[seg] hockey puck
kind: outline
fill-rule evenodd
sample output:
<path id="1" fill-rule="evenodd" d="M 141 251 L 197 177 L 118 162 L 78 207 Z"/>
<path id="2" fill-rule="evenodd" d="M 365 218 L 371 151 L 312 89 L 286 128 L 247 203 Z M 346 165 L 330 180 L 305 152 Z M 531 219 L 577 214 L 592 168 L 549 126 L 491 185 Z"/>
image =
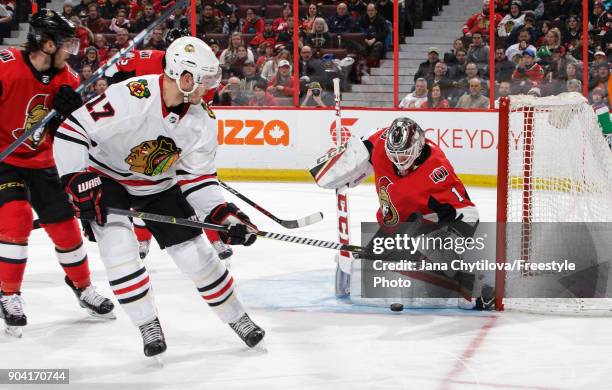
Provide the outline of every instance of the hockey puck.
<path id="1" fill-rule="evenodd" d="M 404 307 L 403 304 L 399 303 L 394 303 L 390 305 L 390 310 L 395 312 L 399 312 L 403 311 Z"/>

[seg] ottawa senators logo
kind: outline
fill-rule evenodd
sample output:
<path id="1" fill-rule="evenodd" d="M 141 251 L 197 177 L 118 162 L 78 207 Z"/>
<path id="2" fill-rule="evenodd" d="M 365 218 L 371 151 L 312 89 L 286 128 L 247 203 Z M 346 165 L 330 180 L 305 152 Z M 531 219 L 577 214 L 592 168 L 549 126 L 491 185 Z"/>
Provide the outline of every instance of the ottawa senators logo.
<path id="1" fill-rule="evenodd" d="M 28 103 L 25 112 L 25 119 L 23 127 L 13 130 L 13 135 L 15 139 L 19 138 L 22 134 L 32 128 L 46 116 L 49 111 L 48 102 L 49 94 L 37 94 L 32 97 Z M 35 150 L 36 146 L 31 135 L 24 143 L 30 150 Z M 46 129 L 42 135 L 38 144 L 43 143 L 46 137 Z"/>
<path id="2" fill-rule="evenodd" d="M 131 95 L 140 99 L 145 98 L 149 98 L 151 95 L 147 85 L 148 85 L 147 81 L 143 79 L 131 82 L 127 84 L 127 86 Z"/>
<path id="3" fill-rule="evenodd" d="M 399 221 L 399 215 L 397 210 L 391 201 L 388 189 L 393 183 L 385 176 L 379 179 L 379 186 L 378 193 L 382 216 L 383 223 L 387 226 L 392 226 L 396 225 Z"/>
<path id="4" fill-rule="evenodd" d="M 129 156 L 124 160 L 130 167 L 131 171 L 151 176 L 155 176 L 166 172 L 178 159 L 181 151 L 172 139 L 160 135 L 156 140 L 151 140 L 145 141 L 132 148 Z"/>
<path id="5" fill-rule="evenodd" d="M 447 170 L 444 166 L 441 166 L 436 168 L 431 172 L 429 176 L 432 181 L 436 184 L 444 181 L 449 176 L 449 172 Z"/>

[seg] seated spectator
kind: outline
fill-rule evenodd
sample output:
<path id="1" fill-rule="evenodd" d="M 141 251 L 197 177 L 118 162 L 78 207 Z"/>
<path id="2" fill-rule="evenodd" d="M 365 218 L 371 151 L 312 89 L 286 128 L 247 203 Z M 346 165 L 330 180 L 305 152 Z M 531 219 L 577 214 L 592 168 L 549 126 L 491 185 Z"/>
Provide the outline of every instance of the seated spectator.
<path id="1" fill-rule="evenodd" d="M 547 57 L 551 57 L 552 53 L 551 49 L 561 47 L 561 31 L 557 28 L 553 28 L 548 31 L 544 37 L 544 41 L 542 45 L 538 49 L 537 54 L 539 58 Z"/>
<path id="2" fill-rule="evenodd" d="M 482 89 L 481 80 L 477 78 L 469 79 L 469 90 L 463 95 L 459 98 L 457 103 L 456 108 L 489 108 L 489 99 L 482 95 Z"/>
<path id="3" fill-rule="evenodd" d="M 609 75 L 610 73 L 609 66 L 606 62 L 605 64 L 600 64 L 596 66 L 597 71 L 596 75 L 589 81 L 588 87 L 589 91 L 599 88 L 600 89 L 607 90 Z"/>
<path id="4" fill-rule="evenodd" d="M 566 88 L 567 92 L 574 92 L 582 94 L 582 83 L 580 80 L 576 79 L 571 79 L 566 82 Z"/>
<path id="5" fill-rule="evenodd" d="M 162 51 L 166 50 L 166 42 L 163 36 L 163 28 L 157 26 L 152 32 L 149 38 L 143 46 L 147 50 L 158 50 Z"/>
<path id="6" fill-rule="evenodd" d="M 489 46 L 485 44 L 481 32 L 474 32 L 472 35 L 472 41 L 469 46 L 467 53 L 467 59 L 469 62 L 473 62 L 477 64 L 488 64 L 489 60 Z"/>
<path id="7" fill-rule="evenodd" d="M 336 13 L 329 18 L 327 22 L 330 32 L 335 33 L 347 33 L 355 31 L 355 23 L 353 19 L 348 12 L 348 7 L 344 2 L 340 2 L 336 8 Z"/>
<path id="8" fill-rule="evenodd" d="M 180 29 L 188 29 L 190 24 L 190 20 L 188 19 L 187 14 L 185 10 L 179 7 L 173 13 L 166 21 L 166 28 L 169 29 L 177 28 Z"/>
<path id="9" fill-rule="evenodd" d="M 565 18 L 569 15 L 576 15 L 582 13 L 582 0 L 565 0 L 561 1 L 560 0 L 556 1 L 547 2 L 545 8 L 545 13 L 546 17 L 550 20 L 559 21 L 563 18 Z"/>
<path id="10" fill-rule="evenodd" d="M 292 14 L 292 9 L 290 4 L 285 4 L 281 12 L 281 16 L 273 20 L 273 30 L 278 33 L 282 31 L 287 31 L 288 27 L 289 18 Z"/>
<path id="11" fill-rule="evenodd" d="M 267 91 L 274 96 L 285 97 L 289 97 L 293 95 L 294 91 L 294 79 L 291 73 L 291 66 L 289 61 L 283 59 L 278 62 L 278 70 L 275 76 L 270 79 L 268 83 Z"/>
<path id="12" fill-rule="evenodd" d="M 378 59 L 382 59 L 384 55 L 384 43 L 389 32 L 385 19 L 377 13 L 376 7 L 373 3 L 369 3 L 366 9 L 366 14 L 360 19 L 359 24 L 360 29 L 365 33 L 365 56 Z"/>
<path id="13" fill-rule="evenodd" d="M 455 58 L 456 62 L 452 66 L 450 76 L 453 81 L 458 81 L 466 76 L 466 67 L 468 63 L 467 58 L 467 52 L 463 49 L 459 49 L 455 54 Z"/>
<path id="14" fill-rule="evenodd" d="M 313 28 L 313 32 L 306 33 L 305 45 L 308 45 L 312 48 L 322 48 L 331 47 L 331 38 L 329 34 L 327 24 L 323 18 L 317 17 L 314 22 Z"/>
<path id="15" fill-rule="evenodd" d="M 358 20 L 366 13 L 366 9 L 367 7 L 363 0 L 347 0 L 347 6 L 349 14 L 354 20 Z"/>
<path id="16" fill-rule="evenodd" d="M 495 80 L 498 82 L 511 80 L 513 71 L 515 70 L 515 64 L 506 57 L 505 52 L 503 48 L 496 48 L 495 53 Z"/>
<path id="17" fill-rule="evenodd" d="M 475 63 L 470 62 L 466 65 L 465 72 L 465 77 L 464 77 L 457 81 L 453 82 L 453 86 L 454 90 L 452 91 L 451 96 L 453 101 L 463 95 L 469 92 L 469 86 L 470 80 L 474 79 L 478 79 L 482 89 L 481 93 L 486 96 L 487 94 L 489 83 L 479 75 L 480 71 Z"/>
<path id="18" fill-rule="evenodd" d="M 198 31 L 203 31 L 204 34 L 211 33 L 222 33 L 223 25 L 220 18 L 218 16 L 214 15 L 214 11 L 213 7 L 209 4 L 205 4 L 203 9 L 202 20 L 202 25 L 198 27 Z"/>
<path id="19" fill-rule="evenodd" d="M 535 46 L 538 39 L 539 32 L 537 27 L 535 24 L 535 18 L 531 12 L 526 12 L 524 20 L 524 25 L 520 27 L 516 28 L 511 32 L 506 41 L 506 46 L 512 45 L 516 43 L 520 40 L 518 36 L 521 30 L 527 30 L 530 35 L 530 39 L 529 43 Z"/>
<path id="20" fill-rule="evenodd" d="M 95 81 L 94 86 L 94 90 L 95 96 L 99 96 L 103 94 L 106 90 L 108 87 L 108 81 L 103 77 L 102 77 Z"/>
<path id="21" fill-rule="evenodd" d="M 319 59 L 313 57 L 312 47 L 306 45 L 302 47 L 300 52 L 299 71 L 299 77 L 308 76 L 310 80 L 319 80 L 322 75 L 323 71 L 322 65 Z"/>
<path id="22" fill-rule="evenodd" d="M 518 28 L 524 25 L 524 21 L 525 15 L 521 12 L 521 8 L 522 4 L 521 1 L 513 0 L 510 7 L 510 13 L 505 16 L 500 22 L 498 26 L 497 31 L 499 37 L 505 37 L 509 36 L 513 29 Z"/>
<path id="23" fill-rule="evenodd" d="M 453 87 L 452 80 L 448 76 L 448 68 L 446 64 L 442 62 L 438 62 L 435 66 L 433 74 L 427 77 L 428 86 L 430 91 L 433 85 L 437 85 L 441 89 L 441 93 L 446 97 L 450 93 Z"/>
<path id="24" fill-rule="evenodd" d="M 248 97 L 240 88 L 240 79 L 236 77 L 230 77 L 227 82 L 227 83 L 221 90 L 219 94 L 219 105 L 224 106 L 246 106 L 249 102 Z"/>
<path id="25" fill-rule="evenodd" d="M 74 11 L 74 3 L 70 0 L 65 0 L 62 7 L 62 14 L 66 19 L 70 19 L 71 15 L 72 16 L 77 14 Z"/>
<path id="26" fill-rule="evenodd" d="M 609 108 L 608 99 L 607 94 L 605 89 L 597 88 L 595 88 L 591 93 L 591 104 L 595 107 L 600 107 L 604 105 Z"/>
<path id="27" fill-rule="evenodd" d="M 88 15 L 84 22 L 85 27 L 86 27 L 93 33 L 104 33 L 107 29 L 108 25 L 108 21 L 100 17 L 98 13 L 98 8 L 96 3 L 89 4 L 87 9 L 88 11 Z"/>
<path id="28" fill-rule="evenodd" d="M 249 45 L 254 46 L 259 46 L 264 42 L 268 42 L 272 44 L 276 43 L 277 36 L 277 32 L 273 31 L 273 24 L 271 20 L 266 20 L 264 27 L 264 32 L 261 34 L 257 34 L 249 43 Z"/>
<path id="29" fill-rule="evenodd" d="M 108 47 L 108 58 L 111 58 L 120 51 L 118 47 L 112 44 L 109 44 Z"/>
<path id="30" fill-rule="evenodd" d="M 242 73 L 244 64 L 248 61 L 253 62 L 253 60 L 248 57 L 248 52 L 246 46 L 240 45 L 236 51 L 236 56 L 232 57 L 232 59 L 229 65 L 229 76 L 234 76 L 240 78 L 244 77 Z"/>
<path id="31" fill-rule="evenodd" d="M 376 8 L 378 12 L 378 14 L 382 16 L 383 18 L 392 23 L 393 23 L 393 4 L 392 0 L 377 0 L 376 3 Z"/>
<path id="32" fill-rule="evenodd" d="M 502 97 L 506 97 L 510 96 L 511 92 L 511 83 L 508 81 L 502 81 L 499 85 L 496 95 L 495 107 L 499 109 L 500 100 Z"/>
<path id="33" fill-rule="evenodd" d="M 94 0 L 81 0 L 80 4 L 77 5 L 73 10 L 73 15 L 75 15 L 80 19 L 86 19 L 88 15 L 88 8 L 89 4 L 95 3 Z"/>
<path id="34" fill-rule="evenodd" d="M 248 8 L 246 11 L 246 19 L 243 25 L 242 29 L 242 33 L 257 34 L 262 34 L 264 31 L 264 20 L 260 17 L 256 15 L 253 8 Z"/>
<path id="35" fill-rule="evenodd" d="M 219 59 L 221 55 L 221 51 L 220 46 L 217 40 L 213 38 L 210 38 L 206 40 L 206 42 L 218 59 Z"/>
<path id="36" fill-rule="evenodd" d="M 423 103 L 427 101 L 428 97 L 428 92 L 427 81 L 423 78 L 418 78 L 415 83 L 415 90 L 404 97 L 399 104 L 398 108 L 420 108 Z"/>
<path id="37" fill-rule="evenodd" d="M 414 78 L 415 82 L 419 78 L 424 78 L 428 77 L 433 74 L 433 72 L 437 63 L 440 62 L 439 57 L 439 52 L 438 48 L 434 47 L 430 47 L 428 50 L 428 57 L 426 61 L 420 64 Z"/>
<path id="38" fill-rule="evenodd" d="M 446 108 L 450 107 L 448 100 L 444 96 L 442 92 L 441 86 L 438 84 L 433 84 L 428 95 L 427 100 L 419 107 L 423 109 L 427 108 L 431 109 Z"/>
<path id="39" fill-rule="evenodd" d="M 278 33 L 277 40 L 276 39 L 277 44 L 283 44 L 287 46 L 292 49 L 292 42 L 294 38 L 293 35 L 294 28 L 293 17 L 289 16 L 287 20 L 287 29 Z"/>
<path id="40" fill-rule="evenodd" d="M 305 96 L 301 104 L 301 107 L 330 107 L 334 105 L 334 97 L 328 92 L 324 90 L 321 86 L 319 82 L 314 81 L 309 83 L 307 91 Z"/>
<path id="41" fill-rule="evenodd" d="M 257 58 L 256 65 L 261 68 L 265 62 L 274 58 L 275 57 L 274 44 L 268 41 L 266 41 L 261 44 L 261 47 L 263 47 L 263 53 Z"/>
<path id="42" fill-rule="evenodd" d="M 544 14 L 544 10 L 545 10 L 543 1 L 541 0 L 522 0 L 522 8 L 524 12 L 528 11 L 532 12 L 536 20 L 537 20 L 541 19 Z"/>
<path id="43" fill-rule="evenodd" d="M 514 86 L 513 90 L 517 91 L 517 93 L 526 93 L 531 89 L 535 87 L 539 87 L 544 78 L 544 72 L 541 66 L 535 62 L 536 53 L 535 50 L 529 48 L 523 51 L 523 58 L 515 70 L 512 75 L 512 82 Z"/>
<path id="44" fill-rule="evenodd" d="M 488 36 L 489 32 L 489 24 L 490 20 L 489 13 L 489 0 L 484 0 L 483 3 L 482 10 L 468 18 L 462 29 L 463 33 L 466 37 L 471 37 L 474 32 L 479 32 L 483 35 Z M 495 25 L 494 28 L 496 29 L 502 18 L 497 12 L 494 16 Z"/>
<path id="45" fill-rule="evenodd" d="M 130 22 L 127 18 L 127 11 L 121 8 L 117 12 L 115 17 L 111 20 L 109 27 L 109 31 L 116 33 L 120 31 L 118 30 L 124 29 L 129 30 L 131 26 Z"/>
<path id="46" fill-rule="evenodd" d="M 217 14 L 220 18 L 224 18 L 229 15 L 235 12 L 236 10 L 236 6 L 227 2 L 226 0 L 215 0 L 213 7 Z"/>
<path id="47" fill-rule="evenodd" d="M 453 49 L 452 49 L 448 52 L 444 53 L 444 60 L 443 60 L 447 65 L 451 65 L 457 63 L 456 54 L 458 50 L 465 50 L 464 46 L 463 41 L 462 39 L 455 39 L 453 43 Z"/>
<path id="48" fill-rule="evenodd" d="M 265 80 L 271 81 L 278 72 L 279 66 L 277 65 L 283 61 L 283 60 L 289 64 L 291 60 L 291 55 L 289 51 L 282 49 L 284 50 L 280 50 L 276 57 L 271 60 L 267 61 L 262 68 L 261 75 Z"/>
<path id="49" fill-rule="evenodd" d="M 522 53 L 525 49 L 530 49 L 536 52 L 536 48 L 531 44 L 532 39 L 531 38 L 531 34 L 527 28 L 523 27 L 519 30 L 518 37 L 518 42 L 508 47 L 505 53 L 507 58 L 512 60 L 517 53 Z"/>
<path id="50" fill-rule="evenodd" d="M 604 51 L 598 51 L 594 53 L 594 59 L 589 65 L 589 71 L 591 76 L 595 76 L 597 74 L 599 65 L 608 65 L 608 61 L 607 56 Z"/>
<path id="51" fill-rule="evenodd" d="M 593 6 L 593 11 L 589 19 L 589 29 L 591 34 L 596 35 L 605 35 L 612 25 L 612 14 L 606 11 L 602 0 L 596 0 Z"/>
<path id="52" fill-rule="evenodd" d="M 84 83 L 91 78 L 93 74 L 93 70 L 89 64 L 84 64 L 81 69 L 80 75 L 81 77 L 81 82 Z M 87 101 L 91 98 L 95 96 L 94 85 L 90 85 L 81 92 L 82 99 L 83 97 L 83 102 Z"/>
<path id="53" fill-rule="evenodd" d="M 92 46 L 91 46 L 85 49 L 85 55 L 81 62 L 79 69 L 82 69 L 84 65 L 89 65 L 92 71 L 95 72 L 98 68 L 100 65 L 100 60 L 98 56 L 98 53 L 96 48 Z"/>
<path id="54" fill-rule="evenodd" d="M 256 64 L 252 61 L 246 61 L 243 66 L 242 73 L 243 76 L 240 81 L 240 90 L 248 94 L 252 93 L 254 89 L 255 84 L 263 82 L 267 84 L 267 81 L 261 77 L 258 73 Z"/>
<path id="55" fill-rule="evenodd" d="M 83 26 L 81 20 L 75 15 L 73 15 L 70 20 L 75 24 L 76 28 L 75 33 L 75 37 L 79 38 L 79 56 L 83 57 L 84 53 L 84 49 L 90 46 L 93 41 L 94 37 L 92 32 L 87 28 Z M 79 59 L 78 56 L 72 56 L 71 59 L 76 59 L 78 64 Z"/>
<path id="56" fill-rule="evenodd" d="M 128 46 L 129 44 L 129 34 L 127 30 L 125 29 L 120 29 L 116 34 L 115 38 L 116 37 L 114 45 L 115 46 L 120 50 Z"/>
<path id="57" fill-rule="evenodd" d="M 94 37 L 94 46 L 97 50 L 99 59 L 101 63 L 105 62 L 109 57 L 108 56 L 108 45 L 107 40 L 104 34 L 95 34 Z"/>
<path id="58" fill-rule="evenodd" d="M 567 21 L 566 29 L 564 31 L 562 40 L 563 44 L 568 52 L 573 55 L 575 50 L 581 45 L 582 36 L 581 31 L 581 26 L 579 17 L 575 15 L 570 15 Z"/>
<path id="59" fill-rule="evenodd" d="M 134 23 L 133 28 L 134 32 L 138 33 L 146 28 L 157 19 L 158 15 L 156 13 L 154 6 L 150 3 L 144 4 L 144 8 L 143 12 L 140 16 Z"/>
<path id="60" fill-rule="evenodd" d="M 314 25 L 314 20 L 319 16 L 318 13 L 318 8 L 316 4 L 315 3 L 311 3 L 308 7 L 307 15 L 303 19 L 300 24 L 300 29 L 303 31 L 308 32 L 312 32 Z"/>
<path id="61" fill-rule="evenodd" d="M 253 97 L 249 100 L 248 105 L 251 106 L 277 106 L 278 104 L 274 96 L 266 91 L 267 88 L 265 83 L 259 83 L 254 86 L 254 90 Z"/>
<path id="62" fill-rule="evenodd" d="M 103 6 L 98 0 L 98 5 L 100 6 L 99 10 L 101 17 L 107 20 L 111 20 L 117 13 L 118 9 L 124 9 L 125 5 L 122 0 L 107 0 Z"/>
<path id="63" fill-rule="evenodd" d="M 225 34 L 230 35 L 236 32 L 242 32 L 243 24 L 239 16 L 237 11 L 236 11 L 226 16 L 222 30 L 222 33 Z"/>
<path id="64" fill-rule="evenodd" d="M 242 38 L 242 34 L 239 32 L 234 32 L 232 34 L 227 47 L 221 54 L 219 58 L 220 66 L 224 72 L 228 72 L 231 64 L 237 56 L 237 49 L 241 46 L 246 46 Z M 247 47 L 247 52 L 248 60 L 254 61 L 254 56 L 251 50 Z"/>

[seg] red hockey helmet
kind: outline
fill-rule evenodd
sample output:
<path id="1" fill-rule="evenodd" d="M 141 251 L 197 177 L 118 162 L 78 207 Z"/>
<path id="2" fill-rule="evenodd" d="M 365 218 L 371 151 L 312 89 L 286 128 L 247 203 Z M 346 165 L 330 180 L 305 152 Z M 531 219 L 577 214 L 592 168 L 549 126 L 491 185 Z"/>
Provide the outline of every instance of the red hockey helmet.
<path id="1" fill-rule="evenodd" d="M 401 117 L 395 119 L 388 128 L 386 133 L 385 150 L 387 155 L 390 160 L 396 167 L 401 175 L 405 175 L 412 166 L 421 153 L 425 144 L 425 136 L 423 131 L 415 121 L 405 117 Z"/>

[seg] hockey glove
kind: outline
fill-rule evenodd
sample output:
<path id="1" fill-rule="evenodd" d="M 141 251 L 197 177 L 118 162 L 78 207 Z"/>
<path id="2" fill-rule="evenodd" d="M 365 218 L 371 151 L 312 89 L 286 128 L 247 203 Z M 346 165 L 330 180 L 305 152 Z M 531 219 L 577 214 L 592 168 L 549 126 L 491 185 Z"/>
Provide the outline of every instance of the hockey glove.
<path id="1" fill-rule="evenodd" d="M 80 94 L 79 94 L 67 85 L 62 85 L 53 99 L 53 109 L 55 109 L 62 118 L 65 118 L 78 108 L 82 106 L 83 103 Z"/>
<path id="2" fill-rule="evenodd" d="M 257 227 L 251 223 L 249 217 L 245 214 L 233 203 L 222 203 L 215 207 L 206 218 L 205 221 L 211 223 L 229 226 L 228 232 L 219 232 L 219 236 L 224 243 L 231 245 L 243 245 L 248 246 L 254 243 L 257 237 L 255 233 L 257 232 Z"/>
<path id="3" fill-rule="evenodd" d="M 94 220 L 100 225 L 106 224 L 107 211 L 102 205 L 101 201 L 102 195 L 102 183 L 101 179 L 97 174 L 89 172 L 77 172 L 65 175 L 61 179 L 75 211 L 76 217 L 83 220 Z"/>

